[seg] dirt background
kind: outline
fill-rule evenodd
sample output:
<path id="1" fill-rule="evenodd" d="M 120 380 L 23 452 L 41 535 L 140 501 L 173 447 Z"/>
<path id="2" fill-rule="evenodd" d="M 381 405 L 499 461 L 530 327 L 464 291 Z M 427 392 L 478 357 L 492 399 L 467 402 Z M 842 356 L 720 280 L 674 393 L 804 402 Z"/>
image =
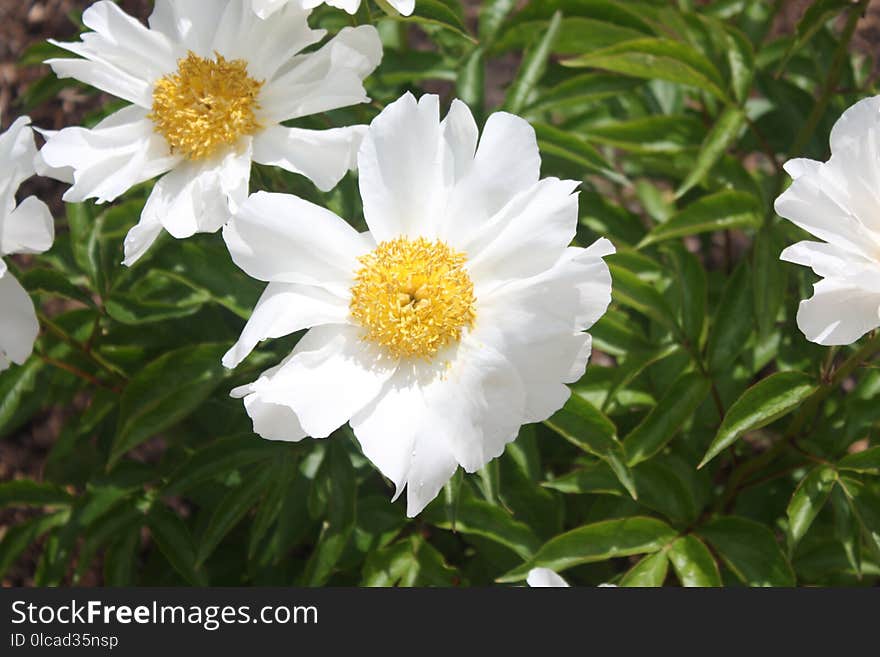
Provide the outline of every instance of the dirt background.
<path id="1" fill-rule="evenodd" d="M 92 4 L 92 0 L 0 0 L 0 129 L 5 130 L 20 113 L 22 95 L 48 72 L 48 66 L 37 64 L 22 66 L 20 60 L 30 47 L 49 38 L 65 41 L 76 40 L 79 30 L 69 16 L 71 12 L 80 11 Z M 58 435 L 69 411 L 54 408 L 37 418 L 19 434 L 0 441 L 0 482 L 25 476 L 40 479 L 45 458 Z M 43 128 L 56 129 L 80 123 L 81 118 L 108 100 L 107 96 L 81 93 L 71 89 L 66 90 L 30 111 L 33 123 Z M 880 0 L 872 0 L 866 15 L 860 22 L 854 45 L 874 61 L 875 76 L 880 69 Z M 505 87 L 513 77 L 518 65 L 517 57 L 512 55 L 490 62 L 487 73 L 488 99 L 490 103 L 500 101 Z M 62 206 L 60 199 L 64 186 L 53 181 L 34 178 L 21 189 L 21 196 L 37 194 L 60 213 Z M 6 574 L 2 586 L 30 586 L 39 546 L 35 545 L 23 559 Z M 773 33 L 790 32 L 812 0 L 786 0 Z M 145 20 L 153 5 L 152 0 L 123 0 L 119 4 L 131 15 Z M 0 538 L 8 527 L 27 518 L 27 510 L 8 510 L 0 512 Z M 465 0 L 468 20 L 475 26 L 481 4 L 480 0 Z M 100 572 L 87 574 L 81 585 L 100 584 Z M 419 46 L 425 40 L 414 33 L 413 39 Z"/>

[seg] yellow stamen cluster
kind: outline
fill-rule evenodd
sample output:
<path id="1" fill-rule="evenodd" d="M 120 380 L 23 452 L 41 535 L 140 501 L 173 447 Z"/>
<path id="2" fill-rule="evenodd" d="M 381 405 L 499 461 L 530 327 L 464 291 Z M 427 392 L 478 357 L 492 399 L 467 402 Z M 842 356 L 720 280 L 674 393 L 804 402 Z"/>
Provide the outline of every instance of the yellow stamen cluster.
<path id="1" fill-rule="evenodd" d="M 375 250 L 359 259 L 363 266 L 357 273 L 350 306 L 351 315 L 367 332 L 366 339 L 382 346 L 395 358 L 421 358 L 430 360 L 440 349 L 459 340 L 463 329 L 472 327 L 476 317 L 474 287 L 465 266 L 466 256 L 438 240 L 400 238 L 379 244 Z"/>
<path id="2" fill-rule="evenodd" d="M 259 109 L 258 94 L 264 82 L 255 80 L 248 76 L 247 63 L 243 60 L 227 60 L 218 53 L 215 60 L 205 59 L 190 51 L 187 57 L 179 60 L 177 72 L 161 78 L 155 85 L 151 117 L 156 131 L 164 136 L 173 151 L 191 160 L 198 160 L 209 157 L 222 147 L 234 145 L 242 136 L 255 134 L 260 128 L 254 112 Z"/>

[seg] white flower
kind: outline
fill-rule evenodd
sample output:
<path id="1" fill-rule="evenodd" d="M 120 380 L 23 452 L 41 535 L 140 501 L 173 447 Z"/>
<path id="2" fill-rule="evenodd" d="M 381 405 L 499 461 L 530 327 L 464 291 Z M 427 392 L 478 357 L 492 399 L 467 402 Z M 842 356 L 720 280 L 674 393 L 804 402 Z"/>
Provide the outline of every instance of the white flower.
<path id="1" fill-rule="evenodd" d="M 254 11 L 261 17 L 268 17 L 281 8 L 288 4 L 295 4 L 305 9 L 310 10 L 322 4 L 346 10 L 350 14 L 356 14 L 362 0 L 251 0 Z M 405 16 L 411 15 L 414 10 L 415 0 L 387 0 L 389 4 L 401 14 Z"/>
<path id="2" fill-rule="evenodd" d="M 238 365 L 260 341 L 311 328 L 284 362 L 232 394 L 243 399 L 257 433 L 268 439 L 299 441 L 307 435 L 324 438 L 349 420 L 365 455 L 401 490 L 408 488 L 408 515 L 420 513 L 460 465 L 472 473 L 502 453 L 524 423 L 543 421 L 563 405 L 571 393 L 565 384 L 583 376 L 591 348 L 590 335 L 583 333 L 604 313 L 610 301 L 611 276 L 602 258 L 615 250 L 604 238 L 587 249 L 567 247 L 575 235 L 578 217 L 577 182 L 539 178 L 540 158 L 534 132 L 526 121 L 502 112 L 490 117 L 478 145 L 478 128 L 467 106 L 457 100 L 441 123 L 438 96 L 406 96 L 388 106 L 373 122 L 358 155 L 361 195 L 370 232 L 361 234 L 333 213 L 293 196 L 262 193 L 252 195 L 226 227 L 223 234 L 235 262 L 251 276 L 269 283 L 240 339 L 223 359 L 227 368 Z"/>
<path id="3" fill-rule="evenodd" d="M 532 568 L 527 575 L 527 583 L 529 587 L 539 588 L 542 587 L 569 587 L 568 582 L 551 569 L 545 568 Z M 598 585 L 599 588 L 616 588 L 617 584 L 603 583 Z"/>
<path id="4" fill-rule="evenodd" d="M 33 175 L 36 149 L 29 119 L 21 116 L 0 138 L 0 222 L 0 371 L 5 370 L 11 362 L 21 364 L 30 356 L 39 328 L 32 300 L 21 285 L 8 270 L 2 256 L 19 253 L 40 253 L 49 249 L 54 239 L 54 227 L 51 214 L 44 202 L 30 196 L 16 206 L 15 194 L 22 182 Z"/>
<path id="5" fill-rule="evenodd" d="M 366 125 L 315 131 L 283 126 L 281 122 L 368 101 L 361 81 L 377 67 L 382 55 L 381 43 L 374 27 L 345 28 L 324 46 L 310 54 L 296 54 L 321 40 L 326 32 L 308 28 L 306 11 L 292 4 L 265 22 L 251 11 L 248 0 L 157 0 L 147 27 L 127 15 L 115 3 L 101 0 L 84 11 L 83 22 L 94 31 L 82 35 L 82 42 L 57 44 L 83 58 L 49 60 L 59 77 L 74 77 L 132 103 L 90 129 L 72 127 L 50 134 L 41 154 L 44 173 L 74 183 L 64 197 L 66 201 L 112 201 L 134 185 L 160 176 L 137 224 L 125 240 L 125 264 L 130 265 L 140 257 L 164 229 L 177 238 L 218 230 L 233 208 L 247 197 L 251 162 L 276 166 L 307 176 L 322 190 L 330 190 L 352 166 Z"/>
<path id="6" fill-rule="evenodd" d="M 529 587 L 568 587 L 570 586 L 563 578 L 553 571 L 547 568 L 534 568 L 529 571 L 527 578 L 527 583 Z"/>
<path id="7" fill-rule="evenodd" d="M 791 160 L 784 167 L 794 179 L 792 185 L 776 200 L 775 207 L 777 213 L 823 241 L 803 241 L 787 248 L 781 255 L 782 260 L 811 267 L 823 279 L 814 286 L 814 297 L 801 302 L 797 318 L 799 327 L 809 340 L 824 345 L 844 345 L 852 343 L 868 332 L 880 326 L 880 96 L 858 102 L 847 110 L 834 126 L 831 135 L 831 158 L 824 163 L 806 159 Z"/>

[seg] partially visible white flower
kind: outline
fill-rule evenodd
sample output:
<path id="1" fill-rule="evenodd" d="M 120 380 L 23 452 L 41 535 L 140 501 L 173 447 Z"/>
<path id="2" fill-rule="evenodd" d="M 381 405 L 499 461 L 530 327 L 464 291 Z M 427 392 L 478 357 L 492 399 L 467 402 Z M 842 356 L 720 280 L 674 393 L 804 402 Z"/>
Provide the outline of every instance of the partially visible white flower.
<path id="1" fill-rule="evenodd" d="M 555 572 L 547 568 L 534 568 L 529 571 L 527 578 L 527 584 L 531 587 L 569 587 L 570 585 L 559 575 Z"/>
<path id="2" fill-rule="evenodd" d="M 567 385 L 582 377 L 591 351 L 591 336 L 584 332 L 601 317 L 610 302 L 611 278 L 603 257 L 615 252 L 609 240 L 601 239 L 588 248 L 569 248 L 578 223 L 577 182 L 540 177 L 540 156 L 534 131 L 525 120 L 503 112 L 490 116 L 481 137 L 468 106 L 456 100 L 441 123 L 438 97 L 406 95 L 384 109 L 371 125 L 358 156 L 360 191 L 369 232 L 361 234 L 332 212 L 290 195 L 253 194 L 223 230 L 233 260 L 251 276 L 269 283 L 239 341 L 223 359 L 226 367 L 235 367 L 263 340 L 311 328 L 284 362 L 232 394 L 243 398 L 256 432 L 268 439 L 297 441 L 309 436 L 324 438 L 349 421 L 365 455 L 395 484 L 398 496 L 406 487 L 408 516 L 419 514 L 460 466 L 472 473 L 503 452 L 523 424 L 542 421 L 561 408 L 571 394 Z"/>
<path id="3" fill-rule="evenodd" d="M 259 16 L 266 18 L 287 4 L 295 4 L 309 10 L 323 4 L 342 9 L 352 15 L 356 13 L 362 0 L 252 0 L 253 9 Z M 389 4 L 401 14 L 407 17 L 413 13 L 416 0 L 386 0 Z"/>
<path id="4" fill-rule="evenodd" d="M 836 123 L 831 134 L 831 158 L 825 163 L 806 159 L 795 159 L 786 163 L 785 169 L 794 179 L 793 183 L 775 202 L 775 211 L 823 242 L 803 241 L 784 249 L 781 260 L 811 267 L 822 280 L 814 286 L 814 297 L 801 302 L 797 317 L 798 326 L 809 340 L 824 345 L 845 345 L 853 343 L 866 333 L 880 326 L 880 96 L 859 101 L 847 110 Z"/>
<path id="5" fill-rule="evenodd" d="M 2 256 L 20 253 L 40 253 L 49 249 L 54 239 L 54 226 L 51 214 L 46 204 L 31 195 L 16 206 L 15 194 L 22 182 L 33 175 L 36 150 L 29 118 L 20 116 L 6 132 L 0 135 L 0 371 L 4 370 L 13 362 L 21 365 L 31 355 L 39 327 L 32 300 L 21 285 L 8 270 Z"/>
<path id="6" fill-rule="evenodd" d="M 234 208 L 247 198 L 251 162 L 276 166 L 308 177 L 322 190 L 330 190 L 352 166 L 366 126 L 318 130 L 285 127 L 281 122 L 369 101 L 361 81 L 375 69 L 382 57 L 381 41 L 372 25 L 345 29 L 315 52 L 298 54 L 322 39 L 326 33 L 307 26 L 307 11 L 292 3 L 266 21 L 256 17 L 248 0 L 157 0 L 148 27 L 124 13 L 114 2 L 100 0 L 83 12 L 83 23 L 94 31 L 82 35 L 82 42 L 57 44 L 82 58 L 48 60 L 58 77 L 73 77 L 132 103 L 90 129 L 72 127 L 50 134 L 41 152 L 42 172 L 74 184 L 63 197 L 72 203 L 94 198 L 100 203 L 114 200 L 134 185 L 159 177 L 140 218 L 125 240 L 125 264 L 132 265 L 165 229 L 177 239 L 218 230 Z"/>
<path id="7" fill-rule="evenodd" d="M 548 568 L 534 568 L 529 571 L 527 578 L 527 583 L 529 587 L 568 587 L 570 586 L 560 575 Z M 615 584 L 604 583 L 597 586 L 600 587 L 616 587 Z"/>

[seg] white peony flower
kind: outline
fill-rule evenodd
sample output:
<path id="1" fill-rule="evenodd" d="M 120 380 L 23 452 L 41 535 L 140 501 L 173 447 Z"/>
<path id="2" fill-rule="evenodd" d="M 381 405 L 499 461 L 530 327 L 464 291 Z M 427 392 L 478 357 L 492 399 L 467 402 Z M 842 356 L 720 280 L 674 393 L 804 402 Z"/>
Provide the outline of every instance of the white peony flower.
<path id="1" fill-rule="evenodd" d="M 82 21 L 94 31 L 82 35 L 82 42 L 57 44 L 83 58 L 49 60 L 59 77 L 74 77 L 132 103 L 90 129 L 72 127 L 50 134 L 41 154 L 44 173 L 74 183 L 63 198 L 74 203 L 93 197 L 100 203 L 113 200 L 134 185 L 165 174 L 155 185 L 138 223 L 125 240 L 125 264 L 132 265 L 165 229 L 176 238 L 217 231 L 233 209 L 247 197 L 251 162 L 277 166 L 310 178 L 321 190 L 330 190 L 355 163 L 355 155 L 367 126 L 314 130 L 284 127 L 281 122 L 368 101 L 362 82 L 376 67 L 382 58 L 381 42 L 373 26 L 346 28 L 321 48 L 308 54 L 297 53 L 323 39 L 325 31 L 309 29 L 306 11 L 292 4 L 265 22 L 251 11 L 248 0 L 157 0 L 147 27 L 127 15 L 115 3 L 103 0 L 86 9 Z"/>
<path id="2" fill-rule="evenodd" d="M 19 253 L 40 253 L 49 249 L 54 239 L 54 226 L 51 214 L 45 203 L 31 196 L 16 205 L 15 195 L 22 182 L 33 175 L 36 149 L 29 119 L 21 116 L 0 138 L 0 247 L 0 371 L 7 369 L 11 362 L 22 364 L 30 355 L 39 330 L 39 326 L 32 301 L 26 291 L 8 270 L 2 256 Z"/>
<path id="3" fill-rule="evenodd" d="M 567 581 L 551 569 L 545 568 L 532 568 L 527 575 L 527 583 L 529 587 L 537 588 L 546 587 L 570 587 Z M 607 583 L 598 584 L 598 588 L 616 588 L 618 585 Z"/>
<path id="4" fill-rule="evenodd" d="M 787 248 L 781 255 L 782 260 L 811 267 L 823 279 L 814 286 L 814 297 L 801 302 L 797 318 L 798 326 L 809 340 L 824 345 L 844 345 L 853 343 L 866 333 L 880 326 L 880 207 L 878 203 L 880 182 L 880 96 L 861 101 L 847 110 L 836 123 L 831 134 L 831 158 L 824 163 L 806 159 L 794 159 L 785 164 L 785 169 L 794 179 L 792 185 L 776 200 L 775 211 L 823 242 L 803 241 Z"/>
<path id="5" fill-rule="evenodd" d="M 358 155 L 360 187 L 369 232 L 361 234 L 331 212 L 293 196 L 263 193 L 252 195 L 226 227 L 223 234 L 234 261 L 251 276 L 269 283 L 240 339 L 224 358 L 226 367 L 236 367 L 260 341 L 311 328 L 284 363 L 264 373 L 257 381 L 232 392 L 244 402 L 257 433 L 268 439 L 298 441 L 308 435 L 321 439 L 349 421 L 365 455 L 401 490 L 408 488 L 408 515 L 419 514 L 460 466 L 472 473 L 503 452 L 522 424 L 546 419 L 563 405 L 571 393 L 565 384 L 583 376 L 592 344 L 586 330 L 604 313 L 610 301 L 611 278 L 602 257 L 615 251 L 605 238 L 588 248 L 569 248 L 578 222 L 577 182 L 539 178 L 540 158 L 534 132 L 526 121 L 503 112 L 491 116 L 478 145 L 478 128 L 467 106 L 457 100 L 441 123 L 438 96 L 405 96 L 388 106 L 373 122 Z"/>
<path id="6" fill-rule="evenodd" d="M 553 571 L 547 568 L 534 568 L 529 571 L 527 578 L 527 583 L 529 587 L 569 587 L 570 585 L 559 575 Z"/>
<path id="7" fill-rule="evenodd" d="M 342 9 L 352 15 L 356 13 L 362 0 L 251 0 L 255 12 L 262 18 L 266 18 L 288 4 L 295 4 L 305 9 L 310 10 L 323 4 Z M 401 14 L 407 17 L 413 13 L 415 5 L 415 0 L 386 0 L 389 4 Z"/>

